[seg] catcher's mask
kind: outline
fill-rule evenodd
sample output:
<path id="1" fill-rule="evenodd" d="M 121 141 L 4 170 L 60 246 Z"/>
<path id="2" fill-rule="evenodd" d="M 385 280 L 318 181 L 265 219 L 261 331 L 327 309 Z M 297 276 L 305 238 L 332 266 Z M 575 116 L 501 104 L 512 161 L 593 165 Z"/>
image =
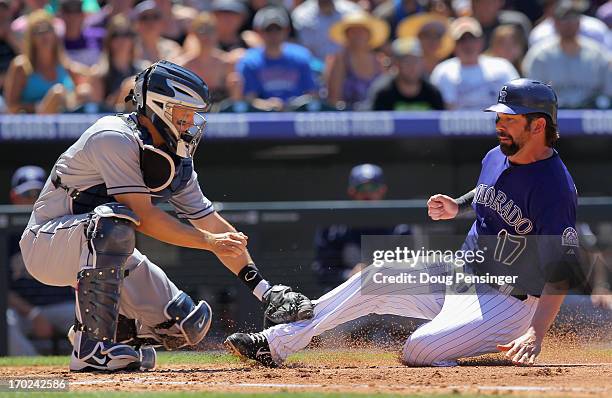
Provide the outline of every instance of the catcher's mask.
<path id="1" fill-rule="evenodd" d="M 202 79 L 192 72 L 178 65 L 162 60 L 152 65 L 137 75 L 134 88 L 126 98 L 127 101 L 132 101 L 137 107 L 137 112 L 150 120 L 164 140 L 169 152 L 182 158 L 192 157 L 202 137 L 206 123 L 204 114 L 210 110 L 210 97 L 207 85 Z"/>

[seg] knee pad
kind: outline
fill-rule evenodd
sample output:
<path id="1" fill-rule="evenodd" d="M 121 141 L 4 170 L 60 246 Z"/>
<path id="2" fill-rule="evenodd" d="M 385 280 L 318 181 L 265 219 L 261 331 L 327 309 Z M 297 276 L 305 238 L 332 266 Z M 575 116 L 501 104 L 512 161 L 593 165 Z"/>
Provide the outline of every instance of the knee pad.
<path id="1" fill-rule="evenodd" d="M 201 301 L 196 305 L 191 298 L 185 292 L 180 292 L 167 304 L 164 310 L 164 315 L 169 319 L 155 327 L 158 332 L 164 346 L 168 349 L 175 349 L 198 344 L 206 336 L 212 320 L 212 311 L 209 305 L 205 301 Z M 177 327 L 180 333 L 169 332 L 173 326 Z"/>
<path id="2" fill-rule="evenodd" d="M 94 259 L 94 268 L 102 268 L 119 265 L 123 266 L 128 257 L 132 254 L 135 247 L 135 233 L 134 226 L 141 224 L 136 214 L 126 206 L 119 203 L 109 203 L 96 207 L 93 212 L 91 219 L 87 228 L 87 236 Z"/>

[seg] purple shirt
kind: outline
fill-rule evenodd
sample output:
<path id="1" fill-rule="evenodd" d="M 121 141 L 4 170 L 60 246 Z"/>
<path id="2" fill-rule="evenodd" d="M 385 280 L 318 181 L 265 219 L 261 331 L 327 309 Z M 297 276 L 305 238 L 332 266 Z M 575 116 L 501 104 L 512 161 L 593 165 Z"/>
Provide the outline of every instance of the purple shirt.
<path id="1" fill-rule="evenodd" d="M 94 65 L 98 60 L 101 54 L 102 44 L 105 33 L 103 28 L 87 27 L 82 32 L 81 36 L 76 39 L 70 39 L 64 38 L 64 42 L 66 53 L 70 59 L 88 66 Z"/>

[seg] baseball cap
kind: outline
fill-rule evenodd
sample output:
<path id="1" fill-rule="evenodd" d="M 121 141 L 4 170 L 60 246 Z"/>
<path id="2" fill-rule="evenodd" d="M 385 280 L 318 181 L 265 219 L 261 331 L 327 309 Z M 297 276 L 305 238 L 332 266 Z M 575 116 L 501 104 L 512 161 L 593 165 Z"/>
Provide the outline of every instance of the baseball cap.
<path id="1" fill-rule="evenodd" d="M 399 58 L 410 55 L 417 57 L 421 57 L 423 55 L 422 50 L 420 43 L 417 38 L 409 37 L 407 38 L 401 38 L 394 40 L 391 46 L 391 51 L 394 57 Z"/>
<path id="2" fill-rule="evenodd" d="M 253 26 L 257 29 L 262 30 L 272 25 L 277 25 L 283 28 L 287 28 L 289 25 L 289 19 L 287 13 L 283 9 L 276 7 L 266 7 L 261 9 L 255 14 L 253 22 Z"/>
<path id="3" fill-rule="evenodd" d="M 239 14 L 246 14 L 248 10 L 246 6 L 242 1 L 238 0 L 214 0 L 211 5 L 211 9 L 214 13 L 215 11 L 222 12 L 231 12 Z"/>
<path id="4" fill-rule="evenodd" d="M 589 5 L 589 1 L 579 0 L 561 0 L 556 5 L 553 13 L 554 17 L 560 19 L 570 16 L 579 16 L 588 9 Z"/>
<path id="5" fill-rule="evenodd" d="M 543 113 L 549 116 L 556 125 L 557 121 L 557 95 L 552 87 L 540 81 L 524 78 L 519 78 L 506 83 L 500 90 L 497 103 L 485 109 L 484 112 L 495 112 L 516 115 L 534 113 Z"/>
<path id="6" fill-rule="evenodd" d="M 156 4 L 154 0 L 146 0 L 136 5 L 132 11 L 131 14 L 132 19 L 136 19 L 146 12 L 151 11 L 155 11 L 156 13 L 161 15 L 161 11 L 158 9 Z"/>
<path id="7" fill-rule="evenodd" d="M 483 33 L 482 28 L 479 22 L 475 19 L 471 17 L 460 17 L 451 23 L 449 31 L 453 39 L 457 41 L 465 34 L 469 33 L 476 37 L 482 37 Z"/>
<path id="8" fill-rule="evenodd" d="M 11 187 L 16 194 L 21 195 L 28 191 L 35 190 L 42 190 L 46 180 L 46 172 L 41 168 L 37 166 L 33 166 L 24 166 L 17 169 L 14 173 L 11 180 Z"/>
<path id="9" fill-rule="evenodd" d="M 381 167 L 373 164 L 361 164 L 352 168 L 349 177 L 349 187 L 356 187 L 368 183 L 375 184 L 384 184 L 384 176 L 383 171 Z"/>

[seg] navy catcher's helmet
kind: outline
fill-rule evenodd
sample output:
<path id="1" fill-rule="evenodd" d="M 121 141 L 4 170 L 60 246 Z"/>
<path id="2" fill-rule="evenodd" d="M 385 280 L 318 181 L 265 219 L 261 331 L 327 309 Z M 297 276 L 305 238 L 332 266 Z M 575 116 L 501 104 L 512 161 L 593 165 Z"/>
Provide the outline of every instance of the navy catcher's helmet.
<path id="1" fill-rule="evenodd" d="M 509 114 L 517 114 L 542 113 L 548 115 L 556 126 L 557 122 L 557 96 L 552 87 L 546 84 L 536 80 L 522 78 L 510 81 L 502 87 L 499 93 L 497 104 L 491 106 L 485 109 L 486 112 L 495 112 Z"/>
<path id="2" fill-rule="evenodd" d="M 203 133 L 206 121 L 204 115 L 210 108 L 210 97 L 207 84 L 196 74 L 180 66 L 165 60 L 160 60 L 137 75 L 133 92 L 131 99 L 136 103 L 138 112 L 148 117 L 164 139 L 169 151 L 181 157 L 191 157 L 195 151 Z M 189 120 L 183 120 L 185 114 Z M 183 128 L 178 129 L 177 124 Z"/>

